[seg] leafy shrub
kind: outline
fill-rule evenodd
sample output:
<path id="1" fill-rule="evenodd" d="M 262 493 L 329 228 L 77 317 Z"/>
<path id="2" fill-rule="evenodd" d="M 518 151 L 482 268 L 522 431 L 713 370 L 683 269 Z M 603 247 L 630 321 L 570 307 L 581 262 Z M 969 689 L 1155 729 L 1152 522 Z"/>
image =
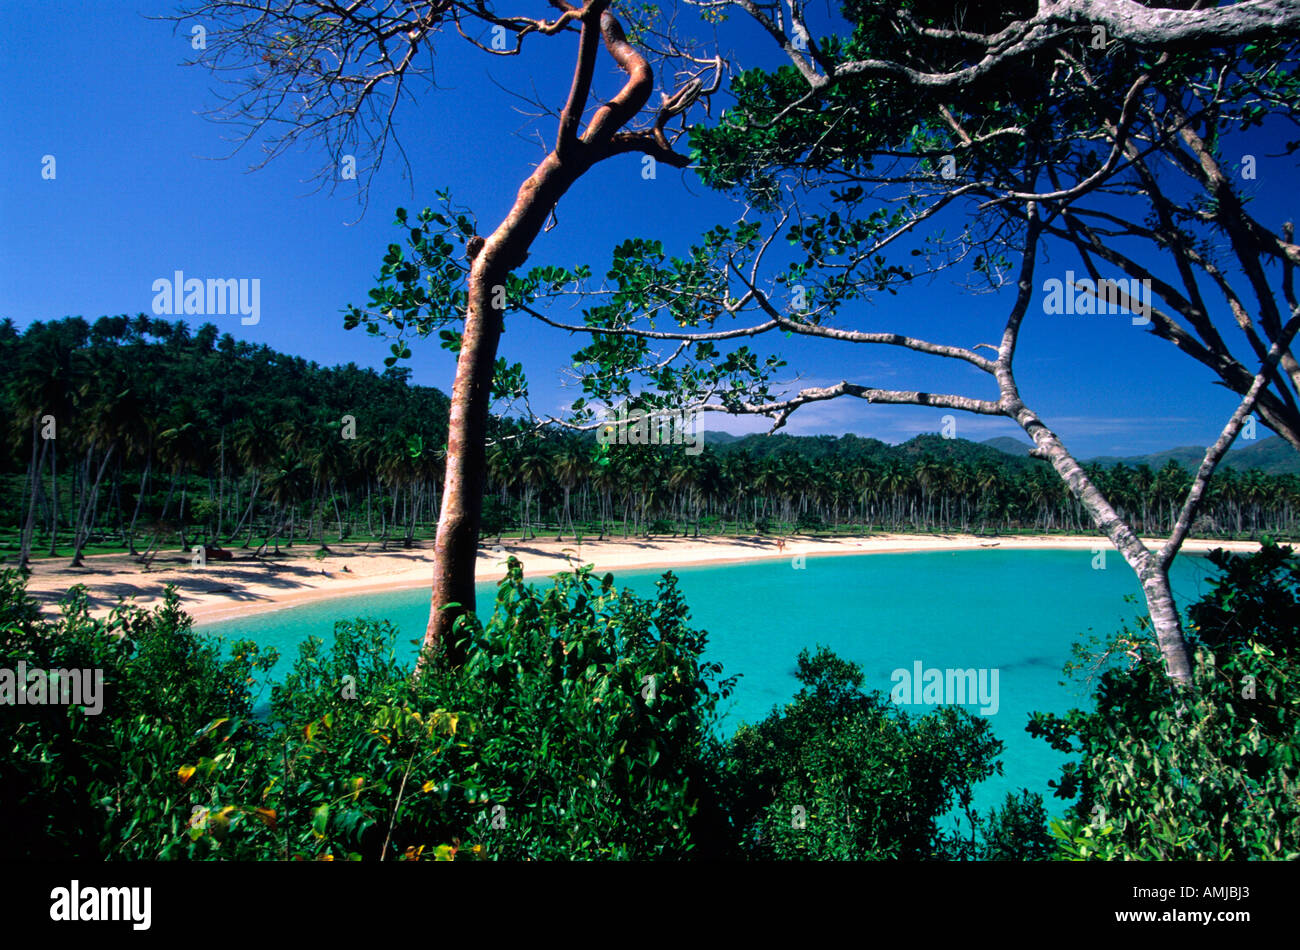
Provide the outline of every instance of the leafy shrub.
<path id="1" fill-rule="evenodd" d="M 742 856 L 772 859 L 915 859 L 974 857 L 980 854 L 976 832 L 984 823 L 968 811 L 974 784 L 1002 769 L 995 759 L 1003 745 L 993 737 L 989 721 L 956 706 L 941 707 L 923 716 L 911 716 L 877 691 L 862 692 L 862 668 L 820 647 L 815 654 L 800 652 L 796 676 L 803 686 L 790 704 L 753 726 L 741 727 L 724 751 L 725 797 Z M 939 826 L 954 804 L 966 809 L 975 841 L 960 841 Z M 1016 828 L 1009 822 L 999 831 L 1005 841 L 1016 835 Z"/>
<path id="2" fill-rule="evenodd" d="M 247 688 L 253 672 L 275 663 L 274 655 L 262 656 L 253 644 L 235 644 L 232 659 L 221 660 L 217 646 L 194 634 L 173 590 L 153 612 L 124 605 L 102 620 L 91 619 L 83 590 L 73 587 L 57 619 L 41 620 L 16 571 L 0 573 L 0 668 L 7 670 L 101 670 L 103 675 L 99 714 L 89 714 L 84 706 L 0 704 L 0 734 L 5 736 L 0 769 L 0 815 L 4 815 L 4 851 L 8 857 L 59 859 L 100 857 L 155 858 L 175 856 L 174 841 L 192 812 L 175 774 L 180 762 L 222 753 L 221 745 L 244 729 L 254 701 Z M 218 718 L 228 725 L 220 737 L 205 726 Z"/>
<path id="3" fill-rule="evenodd" d="M 813 533 L 826 530 L 826 524 L 822 517 L 814 511 L 808 510 L 799 515 L 796 525 L 796 530 L 803 532 Z"/>
<path id="4" fill-rule="evenodd" d="M 507 527 L 514 523 L 511 507 L 502 501 L 499 496 L 492 494 L 484 496 L 479 531 L 480 539 L 485 539 L 502 534 Z"/>
<path id="5" fill-rule="evenodd" d="M 1064 716 L 1034 714 L 1029 731 L 1079 759 L 1065 766 L 1055 794 L 1074 802 L 1070 816 L 1054 825 L 1062 856 L 1079 859 L 1226 860 L 1300 858 L 1300 763 L 1297 756 L 1300 722 L 1296 654 L 1297 631 L 1300 626 L 1300 563 L 1290 549 L 1268 543 L 1251 557 L 1214 551 L 1209 558 L 1221 571 L 1208 594 L 1188 610 L 1195 661 L 1191 683 L 1177 687 L 1167 678 L 1151 637 L 1124 630 L 1104 651 L 1093 712 L 1072 711 Z"/>
<path id="6" fill-rule="evenodd" d="M 75 587 L 56 618 L 42 618 L 15 571 L 0 573 L 0 668 L 103 669 L 103 710 L 96 716 L 77 706 L 0 704 L 0 854 L 27 859 L 607 859 L 754 858 L 1027 860 L 1047 857 L 1175 859 L 1300 858 L 1296 636 L 1300 615 L 1300 563 L 1290 550 L 1268 545 L 1254 556 L 1211 555 L 1222 574 L 1188 616 L 1197 657 L 1191 684 L 1171 686 L 1149 637 L 1124 631 L 1105 646 L 1092 712 L 1034 716 L 1029 730 L 1075 756 L 1055 788 L 1072 806 L 1049 840 L 1040 796 L 1023 792 L 981 819 L 969 807 L 974 784 L 1001 770 L 988 721 L 952 706 L 915 717 L 863 686 L 862 669 L 822 648 L 798 656 L 800 690 L 791 703 L 722 743 L 714 737 L 717 707 L 735 683 L 703 658 L 706 635 L 693 629 L 672 574 L 664 576 L 655 599 L 642 600 L 585 570 L 558 576 L 544 589 L 526 585 L 513 558 L 490 619 L 463 623 L 467 662 L 455 670 L 432 664 L 416 679 L 396 656 L 396 628 L 362 619 L 337 623 L 330 646 L 315 637 L 303 644 L 291 673 L 271 691 L 269 715 L 257 716 L 253 684 L 277 659 L 244 642 L 221 647 L 194 632 L 173 591 L 152 612 L 125 605 L 96 620 Z"/>
<path id="7" fill-rule="evenodd" d="M 282 782 L 265 800 L 276 809 L 290 855 L 318 858 L 378 857 L 611 858 L 680 858 L 689 856 L 704 777 L 700 766 L 717 702 L 730 692 L 731 680 L 718 681 L 719 666 L 699 660 L 706 638 L 686 625 L 687 612 L 670 574 L 660 582 L 658 600 L 648 601 L 614 589 L 611 575 L 598 582 L 586 570 L 558 577 L 544 592 L 523 584 L 519 563 L 512 558 L 490 621 L 465 629 L 470 641 L 466 664 L 454 670 L 432 667 L 413 682 L 393 659 L 394 630 L 388 623 L 340 623 L 332 650 L 323 652 L 318 639 L 305 644 L 293 673 L 276 692 L 272 706 L 282 747 Z"/>
<path id="8" fill-rule="evenodd" d="M 223 663 L 216 646 L 193 633 L 172 592 L 154 613 L 123 606 L 105 621 L 89 617 L 83 596 L 72 596 L 60 621 L 38 621 L 18 579 L 3 579 L 4 665 L 25 657 L 30 665 L 104 667 L 107 699 L 99 717 L 75 707 L 0 706 L 8 745 L 0 788 L 8 846 L 17 857 L 295 859 L 456 858 L 683 858 L 695 851 L 694 828 L 717 826 L 706 767 L 715 706 L 732 688 L 717 666 L 700 660 L 706 636 L 691 629 L 672 575 L 661 581 L 657 600 L 642 600 L 585 571 L 559 576 L 546 591 L 524 585 L 519 564 L 512 559 L 490 621 L 462 628 L 472 643 L 468 661 L 456 671 L 431 666 L 415 681 L 394 656 L 395 627 L 385 622 L 353 621 L 337 623 L 331 649 L 315 638 L 304 644 L 290 676 L 273 690 L 270 719 L 253 719 L 252 674 L 275 663 L 244 642 Z"/>
<path id="9" fill-rule="evenodd" d="M 994 861 L 1044 861 L 1055 857 L 1056 842 L 1048 830 L 1048 817 L 1041 795 L 1022 789 L 1019 795 L 1008 793 L 1002 808 L 992 812 L 978 824 L 979 831 L 983 840 L 974 853 L 979 859 Z"/>

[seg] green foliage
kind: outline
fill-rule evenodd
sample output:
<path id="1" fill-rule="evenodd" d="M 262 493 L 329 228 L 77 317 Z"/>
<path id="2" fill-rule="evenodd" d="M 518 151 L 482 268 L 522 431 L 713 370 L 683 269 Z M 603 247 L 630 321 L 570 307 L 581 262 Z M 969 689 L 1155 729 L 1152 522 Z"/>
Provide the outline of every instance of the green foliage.
<path id="1" fill-rule="evenodd" d="M 1 573 L 0 669 L 103 671 L 98 714 L 85 706 L 0 704 L 0 734 L 5 736 L 0 773 L 0 811 L 4 816 L 5 854 L 18 858 L 67 859 L 95 857 L 149 859 L 177 857 L 183 849 L 179 835 L 191 813 L 190 796 L 176 777 L 176 768 L 184 761 L 224 762 L 236 744 L 261 731 L 249 721 L 254 700 L 247 687 L 254 672 L 265 670 L 277 660 L 247 643 L 233 644 L 230 659 L 221 660 L 217 646 L 193 633 L 172 589 L 152 613 L 124 605 L 102 620 L 91 619 L 82 590 L 73 588 L 58 619 L 36 621 L 33 606 L 13 571 Z"/>
<path id="2" fill-rule="evenodd" d="M 303 645 L 292 672 L 273 692 L 270 719 L 250 719 L 252 674 L 275 662 L 247 644 L 234 644 L 230 661 L 220 662 L 217 647 L 194 634 L 173 597 L 153 614 L 124 606 L 105 621 L 93 620 L 75 595 L 58 622 L 36 622 L 14 575 L 4 575 L 5 663 L 103 667 L 107 698 L 98 717 L 64 706 L 1 706 L 8 746 L 0 793 L 9 847 L 17 856 L 83 858 L 367 859 L 472 856 L 494 858 L 685 858 L 696 850 L 694 827 L 718 824 L 708 805 L 706 755 L 715 706 L 732 688 L 717 666 L 700 660 L 706 637 L 688 626 L 686 608 L 668 574 L 655 601 L 643 601 L 584 571 L 560 576 L 548 590 L 526 586 L 513 559 L 490 621 L 462 629 L 473 640 L 466 665 L 456 670 L 430 668 L 415 682 L 394 656 L 395 629 L 387 622 L 339 622 L 330 649 L 316 638 Z"/>
<path id="3" fill-rule="evenodd" d="M 878 692 L 862 692 L 862 669 L 821 647 L 815 654 L 799 653 L 797 678 L 803 686 L 792 702 L 756 725 L 742 727 L 726 747 L 723 786 L 740 853 L 749 857 L 785 859 L 923 859 L 972 856 L 969 848 L 941 828 L 941 821 L 954 804 L 968 808 L 974 784 L 1002 769 L 995 759 L 1003 745 L 993 737 L 988 721 L 957 707 L 943 707 L 923 716 L 910 716 Z M 999 843 L 1012 840 L 1018 830 L 1007 823 L 1000 831 Z"/>
<path id="4" fill-rule="evenodd" d="M 1056 841 L 1048 831 L 1048 815 L 1040 794 L 1022 790 L 1019 796 L 1009 793 L 1002 808 L 990 813 L 984 820 L 982 828 L 983 842 L 977 853 L 980 859 L 994 861 L 1044 861 L 1055 857 Z"/>
<path id="5" fill-rule="evenodd" d="M 393 368 L 381 374 L 352 364 L 331 368 L 223 335 L 210 323 L 197 329 L 142 315 L 36 322 L 8 339 L 0 366 L 0 394 L 6 407 L 0 418 L 0 530 L 18 532 L 34 504 L 37 534 L 57 527 L 60 542 L 73 533 L 75 512 L 93 514 L 93 523 L 82 524 L 83 543 L 148 548 L 164 537 L 187 539 L 187 527 L 196 526 L 204 543 L 241 541 L 252 547 L 255 526 L 266 539 L 283 530 L 290 507 L 296 524 L 315 520 L 322 536 L 327 518 L 360 517 L 375 526 L 392 507 L 392 496 L 440 481 L 437 447 L 446 443 L 448 400 L 439 390 L 408 384 L 409 370 Z M 42 439 L 32 423 L 48 413 L 57 420 L 57 439 Z M 426 447 L 419 459 L 406 455 L 411 439 Z M 49 504 L 50 487 L 58 489 L 58 507 Z M 18 546 L 0 543 L 6 557 Z M 45 484 L 38 491 L 32 464 Z M 53 545 L 34 545 L 37 556 Z"/>
<path id="6" fill-rule="evenodd" d="M 0 363 L 0 385 L 20 411 L 0 419 L 8 439 L 0 449 L 0 557 L 19 553 L 18 533 L 35 499 L 35 557 L 48 554 L 52 507 L 41 500 L 58 472 L 60 542 L 73 535 L 68 513 L 89 508 L 95 523 L 84 528 L 88 552 L 168 545 L 189 525 L 204 543 L 257 551 L 258 536 L 269 542 L 301 531 L 322 544 L 333 521 L 337 540 L 385 538 L 403 530 L 412 543 L 433 528 L 445 454 L 447 401 L 439 391 L 407 384 L 405 369 L 380 374 L 350 366 L 327 369 L 268 350 L 163 321 L 106 318 L 89 325 L 79 319 L 33 325 L 6 343 L 11 357 Z M 531 426 L 493 418 L 483 538 L 516 529 L 525 497 L 531 502 L 530 523 L 608 529 L 621 517 L 623 530 L 644 533 L 656 521 L 669 523 L 666 534 L 711 522 L 726 534 L 759 521 L 767 532 L 842 530 L 1092 531 L 1091 521 L 1046 462 L 962 439 L 925 433 L 896 446 L 858 437 L 706 434 L 700 455 L 688 455 L 678 446 L 596 446 L 594 433 L 534 433 Z M 1225 464 L 1213 477 L 1196 526 L 1197 535 L 1237 537 L 1291 531 L 1300 494 L 1300 475 L 1242 471 Z M 1191 475 L 1163 460 L 1159 466 L 1090 467 L 1089 474 L 1138 531 L 1166 532 Z M 59 442 L 32 434 L 32 414 L 52 407 L 59 417 Z M 503 362 L 496 376 L 506 398 L 526 391 L 524 376 Z M 88 499 L 101 460 L 113 452 L 95 504 Z M 668 393 L 653 392 L 639 398 L 646 409 L 671 406 Z M 355 438 L 339 438 L 346 415 L 355 419 Z M 575 417 L 592 413 L 592 404 L 581 398 L 572 405 Z M 41 488 L 29 476 L 34 441 Z M 748 387 L 740 368 L 725 386 Z M 607 358 L 630 338 L 610 337 Z M 597 384 L 622 393 L 612 376 Z"/>
<path id="7" fill-rule="evenodd" d="M 1069 816 L 1054 825 L 1062 855 L 1078 859 L 1226 860 L 1300 858 L 1300 762 L 1296 761 L 1300 722 L 1295 645 L 1300 623 L 1300 563 L 1290 549 L 1268 544 L 1258 554 L 1245 556 L 1216 552 L 1211 559 L 1223 571 L 1207 595 L 1189 609 L 1193 642 L 1197 645 L 1192 682 L 1181 687 L 1170 684 L 1151 638 L 1125 631 L 1109 645 L 1094 695 L 1095 711 L 1074 710 L 1064 716 L 1035 713 L 1029 731 L 1079 758 L 1064 767 L 1056 795 L 1075 801 Z"/>
<path id="8" fill-rule="evenodd" d="M 705 635 L 693 629 L 671 573 L 653 600 L 642 600 L 583 570 L 559 576 L 545 589 L 526 585 L 513 559 L 489 620 L 462 622 L 468 661 L 456 670 L 430 665 L 416 680 L 396 657 L 393 625 L 369 620 L 339 622 L 330 645 L 315 637 L 303 644 L 292 670 L 272 691 L 269 714 L 255 714 L 255 685 L 276 661 L 247 642 L 220 647 L 194 632 L 173 593 L 153 612 L 125 605 L 97 620 L 76 588 L 56 619 L 39 616 L 17 572 L 0 572 L 0 669 L 103 670 L 102 707 L 0 704 L 3 746 L 0 791 L 5 856 L 27 859 L 680 859 L 694 856 L 771 859 L 1224 859 L 1300 857 L 1295 644 L 1300 607 L 1300 562 L 1290 550 L 1269 545 L 1255 556 L 1213 555 L 1222 575 L 1189 613 L 1198 654 L 1192 684 L 1171 687 L 1147 638 L 1124 632 L 1103 657 L 1093 712 L 1035 716 L 1029 730 L 1074 755 L 1056 788 L 1072 807 L 1048 837 L 1041 798 L 1024 790 L 982 818 L 970 806 L 974 784 L 999 771 L 1000 745 L 985 720 L 955 706 L 911 716 L 877 692 L 864 692 L 862 669 L 822 648 L 798 656 L 799 691 L 790 703 L 721 743 L 712 735 L 718 706 L 734 684 L 703 658 Z"/>
<path id="9" fill-rule="evenodd" d="M 582 858 L 682 858 L 691 855 L 702 776 L 700 762 L 715 704 L 730 690 L 730 681 L 717 681 L 718 666 L 700 661 L 704 637 L 686 626 L 686 611 L 670 574 L 662 583 L 657 601 L 643 601 L 614 589 L 609 575 L 599 582 L 586 571 L 556 577 L 554 586 L 542 592 L 523 583 L 518 562 L 512 559 L 491 619 L 483 626 L 467 624 L 468 660 L 460 669 L 429 669 L 413 683 L 392 660 L 393 629 L 387 624 L 338 624 L 333 651 L 321 652 L 319 641 L 306 644 L 293 674 L 276 692 L 274 717 L 284 744 L 284 783 L 272 795 L 292 854 L 315 858 L 467 856 L 513 859 Z M 311 776 L 296 786 L 289 775 Z M 287 816 L 302 816 L 286 829 Z"/>

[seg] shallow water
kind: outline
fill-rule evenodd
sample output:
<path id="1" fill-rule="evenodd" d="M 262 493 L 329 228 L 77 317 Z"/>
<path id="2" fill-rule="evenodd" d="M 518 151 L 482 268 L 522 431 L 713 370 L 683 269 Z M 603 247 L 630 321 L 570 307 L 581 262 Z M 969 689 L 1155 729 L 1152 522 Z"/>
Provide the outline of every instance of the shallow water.
<path id="1" fill-rule="evenodd" d="M 798 652 L 822 643 L 863 667 L 867 688 L 890 694 L 895 670 L 977 669 L 990 687 L 997 672 L 996 713 L 992 703 L 966 703 L 971 712 L 988 711 L 996 736 L 1004 742 L 1003 772 L 979 786 L 974 804 L 982 811 L 1001 803 L 1006 793 L 1024 787 L 1042 793 L 1050 812 L 1060 812 L 1047 784 L 1067 758 L 1024 732 L 1031 711 L 1063 712 L 1084 702 L 1083 685 L 1061 674 L 1074 642 L 1134 625 L 1140 603 L 1126 603 L 1125 596 L 1140 593 L 1136 580 L 1114 551 L 1107 551 L 1105 570 L 1094 570 L 1091 551 L 985 550 L 807 557 L 801 570 L 785 559 L 726 566 L 687 567 L 675 571 L 696 627 L 709 631 L 708 657 L 723 664 L 724 675 L 741 674 L 736 691 L 723 707 L 722 728 L 729 733 L 740 721 L 756 722 L 799 689 L 794 674 Z M 288 671 L 301 641 L 311 634 L 330 642 L 334 620 L 358 615 L 391 620 L 399 627 L 401 651 L 413 658 L 428 617 L 428 590 L 418 589 L 337 599 L 199 627 L 225 639 L 246 638 L 277 649 L 282 658 L 272 677 Z M 1204 558 L 1184 556 L 1176 561 L 1172 576 L 1177 601 L 1184 607 L 1204 593 L 1214 569 Z M 663 570 L 617 572 L 618 584 L 650 597 Z M 479 586 L 480 608 L 491 604 L 496 584 Z M 913 704 L 906 709 L 920 713 L 933 707 Z"/>

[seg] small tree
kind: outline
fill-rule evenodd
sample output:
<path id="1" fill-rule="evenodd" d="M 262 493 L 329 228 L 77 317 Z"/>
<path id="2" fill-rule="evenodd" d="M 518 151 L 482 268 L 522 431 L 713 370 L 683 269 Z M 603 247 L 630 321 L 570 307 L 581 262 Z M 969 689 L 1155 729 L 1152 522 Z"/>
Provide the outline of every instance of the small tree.
<path id="1" fill-rule="evenodd" d="M 374 298 L 368 311 L 351 310 L 348 326 L 364 322 L 377 332 L 382 320 L 416 324 L 424 334 L 463 317 L 463 330 L 453 337 L 458 360 L 451 401 L 444 490 L 436 540 L 432 604 L 423 658 L 447 648 L 449 660 L 460 659 L 450 636 L 457 619 L 475 608 L 474 582 L 491 393 L 510 384 L 497 377 L 497 348 L 511 299 L 510 281 L 566 192 L 596 164 L 630 152 L 673 167 L 685 167 L 688 158 L 674 149 L 669 125 L 718 88 L 724 68 L 720 57 L 699 57 L 669 41 L 662 53 L 682 66 L 677 87 L 646 112 L 656 81 L 647 55 L 630 42 L 609 0 L 588 0 L 582 6 L 551 0 L 559 15 L 553 20 L 499 13 L 493 3 L 451 1 L 355 4 L 332 0 L 279 0 L 254 7 L 237 0 L 214 0 L 192 5 L 180 18 L 206 31 L 199 63 L 232 74 L 233 90 L 216 115 L 246 128 L 245 142 L 264 133 L 269 136 L 267 161 L 302 138 L 320 140 L 330 156 L 321 179 L 332 176 L 349 151 L 363 150 L 369 158 L 362 194 L 393 136 L 392 116 L 410 81 L 428 73 L 433 36 L 451 29 L 488 54 L 518 55 L 527 37 L 578 33 L 578 46 L 568 98 L 559 112 L 553 147 L 519 187 L 509 213 L 484 236 L 462 214 L 454 221 L 466 261 L 453 261 L 451 244 L 420 245 L 419 253 L 437 259 L 443 274 L 437 301 L 425 290 L 406 300 Z M 624 74 L 624 85 L 609 100 L 592 107 L 595 67 L 602 48 Z M 385 265 L 400 272 L 409 266 L 395 245 Z M 418 312 L 433 301 L 447 308 L 419 319 Z M 399 340 L 392 359 L 409 352 Z"/>

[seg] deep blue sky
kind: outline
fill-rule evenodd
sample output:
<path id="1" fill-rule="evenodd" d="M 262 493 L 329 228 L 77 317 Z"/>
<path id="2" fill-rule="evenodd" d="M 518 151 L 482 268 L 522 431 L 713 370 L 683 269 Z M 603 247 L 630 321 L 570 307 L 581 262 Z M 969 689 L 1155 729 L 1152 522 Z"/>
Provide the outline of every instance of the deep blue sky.
<path id="1" fill-rule="evenodd" d="M 243 327 L 237 316 L 210 318 L 222 331 L 327 364 L 352 361 L 381 368 L 387 344 L 342 327 L 342 307 L 363 303 L 387 243 L 399 239 L 391 209 L 432 204 L 434 190 L 444 187 L 475 210 L 484 231 L 497 222 L 542 152 L 530 129 L 553 138 L 553 119 L 534 122 L 519 112 L 523 105 L 487 80 L 561 103 L 571 74 L 576 37 L 531 38 L 522 58 L 491 58 L 448 36 L 439 40 L 438 85 L 399 107 L 399 132 L 413 163 L 414 181 L 404 179 L 399 162 L 389 161 L 374 181 L 368 213 L 354 226 L 360 208 L 347 190 L 313 193 L 307 181 L 323 160 L 322 152 L 302 145 L 251 175 L 252 150 L 222 162 L 231 131 L 199 114 L 215 103 L 211 74 L 182 64 L 190 52 L 188 34 L 146 17 L 172 12 L 170 3 L 21 3 L 7 1 L 0 6 L 0 129 L 5 147 L 0 152 L 0 314 L 25 326 L 35 320 L 150 312 L 153 280 L 183 269 L 187 276 L 261 278 L 261 323 Z M 1131 325 L 1127 317 L 1051 317 L 1035 313 L 1027 323 L 1017 363 L 1022 393 L 1078 455 L 1131 454 L 1212 440 L 1236 403 L 1202 367 Z M 538 239 L 531 262 L 592 262 L 600 273 L 614 244 L 631 235 L 658 236 L 674 250 L 714 224 L 734 220 L 737 207 L 702 188 L 692 175 L 661 167 L 656 181 L 642 181 L 638 158 L 629 156 L 600 165 L 564 199 L 557 228 Z M 804 385 L 848 379 L 878 386 L 994 395 L 985 377 L 971 368 L 886 349 L 771 338 L 755 343 L 761 353 L 779 347 Z M 963 345 L 996 340 L 1009 296 L 968 297 L 954 286 L 955 274 L 862 308 L 854 327 L 897 330 Z M 562 373 L 579 342 L 524 317 L 509 321 L 501 355 L 526 364 L 537 409 L 557 412 L 577 397 Z M 940 427 L 940 411 L 841 401 L 796 412 L 786 432 L 860 433 L 896 442 Z M 1256 195 L 1277 222 L 1294 216 L 1294 169 L 1261 147 Z M 428 342 L 414 346 L 414 380 L 450 389 L 453 356 Z M 958 414 L 958 435 L 976 439 L 1023 434 L 1012 422 Z M 732 24 L 723 39 L 753 65 L 764 41 Z M 713 417 L 708 427 L 748 432 L 765 427 L 761 421 Z M 617 87 L 612 62 L 602 57 L 598 73 L 606 93 Z M 57 179 L 42 180 L 40 160 L 48 153 L 57 159 Z M 1068 261 L 1046 263 L 1038 278 L 1063 277 Z"/>

